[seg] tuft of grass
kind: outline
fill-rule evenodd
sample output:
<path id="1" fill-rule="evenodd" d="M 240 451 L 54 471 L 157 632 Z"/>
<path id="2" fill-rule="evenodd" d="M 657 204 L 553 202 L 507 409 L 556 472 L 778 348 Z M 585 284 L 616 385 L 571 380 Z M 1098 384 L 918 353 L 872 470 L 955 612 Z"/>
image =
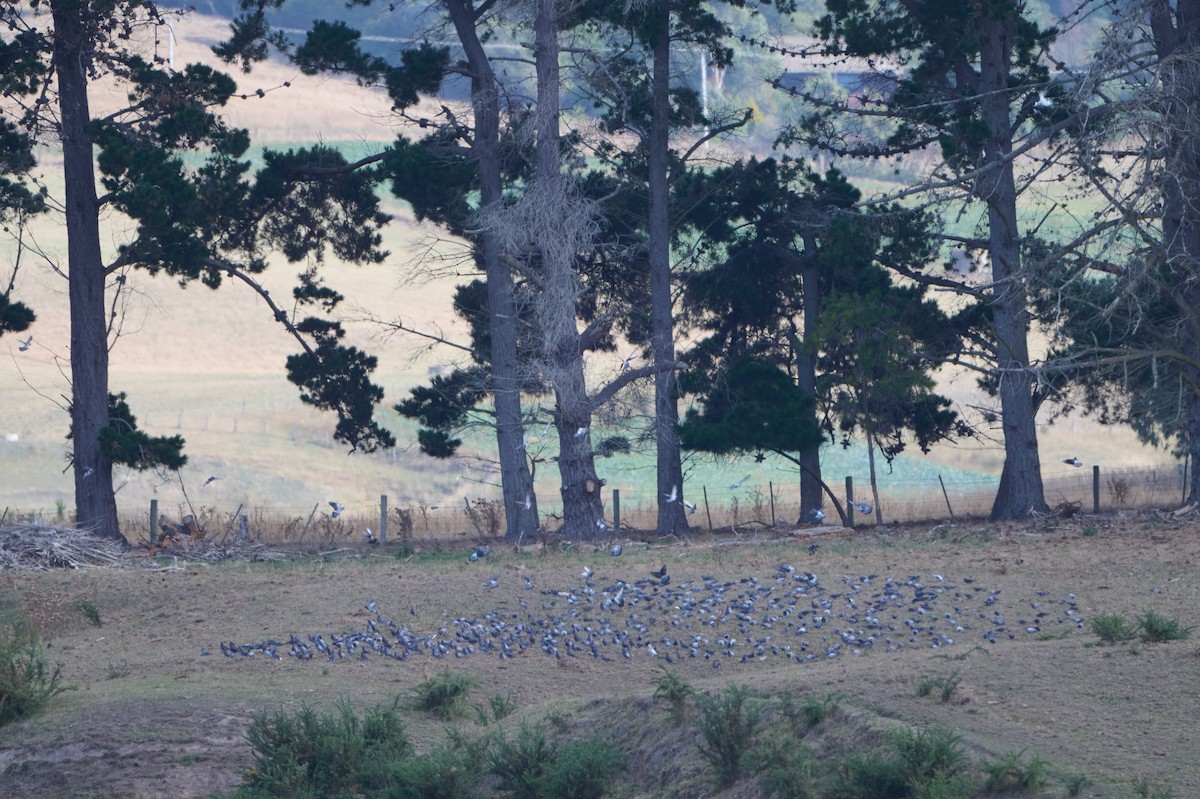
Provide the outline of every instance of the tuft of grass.
<path id="1" fill-rule="evenodd" d="M 791 694 L 786 694 L 782 697 L 781 708 L 785 716 L 791 721 L 793 728 L 798 735 L 802 735 L 812 728 L 822 723 L 836 712 L 840 704 L 842 698 L 841 694 L 830 692 L 820 699 L 812 695 L 805 695 L 797 705 Z"/>
<path id="2" fill-rule="evenodd" d="M 1137 635 L 1137 631 L 1121 614 L 1113 613 L 1102 613 L 1091 617 L 1089 624 L 1091 631 L 1099 637 L 1101 642 L 1110 644 L 1125 642 L 1134 639 Z"/>
<path id="3" fill-rule="evenodd" d="M 1088 780 L 1087 776 L 1082 773 L 1077 773 L 1065 777 L 1063 782 L 1067 797 L 1077 797 L 1081 795 L 1084 786 Z"/>
<path id="4" fill-rule="evenodd" d="M 102 624 L 101 614 L 97 606 L 92 602 L 88 600 L 79 600 L 76 604 L 76 608 L 81 612 L 93 626 L 100 627 Z"/>
<path id="5" fill-rule="evenodd" d="M 1191 629 L 1182 627 L 1177 619 L 1169 618 L 1161 615 L 1152 610 L 1147 610 L 1137 619 L 1137 628 L 1140 639 L 1146 643 L 1161 643 L 1188 639 Z"/>
<path id="6" fill-rule="evenodd" d="M 1047 779 L 1048 762 L 1036 755 L 1024 764 L 1020 763 L 1026 750 L 1011 752 L 996 761 L 985 761 L 979 765 L 985 776 L 984 790 L 993 793 L 1014 792 L 1020 790 L 1036 792 L 1045 786 Z"/>
<path id="7" fill-rule="evenodd" d="M 495 694 L 488 698 L 487 706 L 481 704 L 475 706 L 477 724 L 482 726 L 499 721 L 511 715 L 516 710 L 516 705 L 511 695 Z"/>
<path id="8" fill-rule="evenodd" d="M 654 699 L 665 699 L 670 703 L 672 718 L 677 722 L 681 721 L 686 717 L 687 700 L 696 693 L 694 687 L 674 671 L 660 666 L 663 674 L 652 679 L 652 684 L 656 687 L 653 695 Z"/>
<path id="9" fill-rule="evenodd" d="M 414 689 L 413 708 L 426 712 L 445 720 L 463 718 L 467 716 L 470 709 L 467 703 L 467 697 L 477 684 L 477 679 L 470 675 L 451 672 L 448 668 L 443 670 L 442 674 L 431 678 Z"/>
<path id="10" fill-rule="evenodd" d="M 1141 799 L 1173 799 L 1173 792 L 1169 786 L 1160 786 L 1144 778 L 1140 778 L 1133 781 L 1132 786 L 1135 795 Z"/>
<path id="11" fill-rule="evenodd" d="M 961 681 L 958 670 L 947 677 L 925 678 L 918 684 L 917 695 L 922 698 L 933 694 L 936 690 L 941 703 L 949 703 Z"/>
<path id="12" fill-rule="evenodd" d="M 0 620 L 0 726 L 15 722 L 39 713 L 54 696 L 68 689 L 61 681 L 61 662 L 50 667 L 45 659 L 40 642 L 22 617 L 14 616 Z"/>
<path id="13" fill-rule="evenodd" d="M 753 689 L 746 685 L 731 685 L 716 695 L 696 694 L 701 713 L 697 723 L 704 740 L 699 744 L 700 752 L 714 770 L 718 787 L 724 789 L 733 785 L 740 777 L 745 757 L 753 743 L 761 718 L 761 709 L 757 706 Z"/>

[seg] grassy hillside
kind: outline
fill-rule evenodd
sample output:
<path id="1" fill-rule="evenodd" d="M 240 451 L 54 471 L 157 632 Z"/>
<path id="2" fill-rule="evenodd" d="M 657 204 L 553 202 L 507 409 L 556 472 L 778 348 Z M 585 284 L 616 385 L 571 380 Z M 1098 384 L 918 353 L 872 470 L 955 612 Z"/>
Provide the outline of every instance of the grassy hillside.
<path id="1" fill-rule="evenodd" d="M 497 496 L 489 436 L 482 430 L 469 434 L 464 458 L 438 462 L 416 452 L 413 427 L 386 410 L 383 416 L 400 441 L 397 451 L 374 456 L 350 455 L 330 440 L 334 419 L 302 406 L 282 367 L 293 345 L 254 295 L 232 283 L 215 292 L 138 274 L 131 279 L 132 295 L 123 310 L 123 333 L 112 350 L 112 388 L 127 392 L 135 414 L 149 433 L 184 436 L 190 460 L 179 479 L 169 475 L 119 474 L 118 503 L 126 513 L 142 513 L 152 496 L 170 508 L 190 502 L 231 514 L 239 505 L 295 515 L 331 499 L 362 506 L 387 493 L 394 504 L 458 505 L 464 497 Z M 0 340 L 0 406 L 6 409 L 0 428 L 0 511 L 53 513 L 60 502 L 68 511 L 74 498 L 66 465 L 68 320 L 65 281 L 46 264 L 26 261 L 18 277 L 18 294 L 38 312 L 32 349 L 19 353 L 14 336 Z M 306 78 L 286 64 L 270 63 L 250 76 L 236 76 L 249 99 L 233 101 L 228 112 L 234 124 L 249 128 L 256 143 L 276 146 L 321 140 L 363 155 L 396 134 L 383 95 L 344 82 Z M 364 268 L 330 262 L 327 283 L 346 295 L 354 316 L 395 319 L 453 337 L 462 333 L 449 310 L 453 285 L 467 273 L 459 246 L 440 239 L 438 230 L 416 223 L 404 207 L 394 203 L 386 243 L 392 255 L 384 265 Z M 936 489 L 939 475 L 955 490 L 990 486 L 1002 463 L 999 440 L 978 441 L 962 447 L 943 448 L 928 456 L 900 457 L 883 486 L 897 494 Z M 1139 446 L 1128 431 L 1106 430 L 1084 420 L 1071 420 L 1042 432 L 1047 476 L 1071 472 L 1058 461 L 1076 455 L 1087 462 L 1124 467 L 1166 463 L 1165 455 Z M 788 464 L 692 460 L 688 466 L 689 490 L 698 501 L 702 486 L 714 507 L 751 506 L 773 491 L 793 492 L 798 477 Z M 387 338 L 375 324 L 351 323 L 349 338 L 380 355 L 377 381 L 385 388 L 387 409 L 435 370 L 447 366 L 460 354 L 405 335 Z M 654 505 L 653 455 L 648 452 L 599 462 L 600 471 L 628 508 Z M 223 21 L 194 15 L 176 25 L 176 62 L 214 61 L 207 48 L 224 34 Z M 837 485 L 849 473 L 864 487 L 868 473 L 863 450 L 830 447 L 826 455 L 826 472 Z M 40 220 L 34 233 L 50 264 L 65 264 L 66 242 L 59 219 Z M 537 478 L 543 510 L 554 511 L 558 496 L 554 463 L 540 463 Z M 274 264 L 266 280 L 276 296 L 284 296 L 299 265 Z M 964 402 L 976 400 L 970 379 L 947 380 L 947 389 Z M 597 376 L 614 373 L 619 357 L 595 356 L 589 363 Z M 127 234 L 118 220 L 108 220 L 103 236 L 112 248 Z M 53 195 L 62 194 L 53 159 L 45 160 L 45 180 Z M 100 86 L 95 98 L 98 113 L 120 97 Z M 201 485 L 212 474 L 222 478 L 202 490 Z M 741 489 L 728 487 L 749 475 Z"/>

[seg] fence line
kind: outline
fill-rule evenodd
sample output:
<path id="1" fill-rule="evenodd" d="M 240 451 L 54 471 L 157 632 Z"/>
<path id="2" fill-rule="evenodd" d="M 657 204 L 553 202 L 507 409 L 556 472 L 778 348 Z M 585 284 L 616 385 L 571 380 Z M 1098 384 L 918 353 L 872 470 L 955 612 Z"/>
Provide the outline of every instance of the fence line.
<path id="1" fill-rule="evenodd" d="M 393 503 L 383 494 L 375 501 L 359 502 L 336 516 L 320 502 L 313 509 L 240 508 L 232 514 L 212 507 L 197 509 L 191 522 L 209 536 L 235 525 L 244 510 L 252 539 L 273 543 L 349 544 L 369 541 L 362 531 L 373 528 L 378 540 L 395 542 L 416 539 L 475 539 L 501 536 L 505 517 L 500 500 L 464 498 L 462 505 L 443 502 L 437 505 Z M 1105 469 L 1097 465 L 1092 470 L 1044 479 L 1044 495 L 1051 508 L 1063 513 L 1096 513 L 1147 507 L 1177 508 L 1186 496 L 1186 474 L 1182 466 L 1141 469 Z M 879 510 L 885 523 L 956 520 L 988 517 L 998 481 L 970 480 L 946 482 L 939 474 L 936 483 L 891 483 L 879 490 Z M 712 502 L 708 486 L 691 486 L 690 492 L 702 500 L 687 519 L 699 531 L 754 525 L 792 528 L 803 518 L 798 487 L 768 483 L 764 486 L 745 486 L 741 492 L 727 495 L 723 506 Z M 654 491 L 635 494 L 625 487 L 606 496 L 606 515 L 624 534 L 654 530 L 658 516 Z M 183 523 L 184 507 L 174 516 L 153 499 L 148 510 L 123 514 L 123 527 L 131 541 L 151 542 L 152 519 L 162 519 L 164 523 Z M 876 525 L 875 507 L 869 515 L 853 511 L 851 501 L 875 503 L 871 489 L 848 476 L 839 502 L 850 509 L 854 525 L 860 529 Z M 543 529 L 554 530 L 561 516 L 559 507 L 543 502 Z M 826 524 L 839 522 L 826 501 Z"/>

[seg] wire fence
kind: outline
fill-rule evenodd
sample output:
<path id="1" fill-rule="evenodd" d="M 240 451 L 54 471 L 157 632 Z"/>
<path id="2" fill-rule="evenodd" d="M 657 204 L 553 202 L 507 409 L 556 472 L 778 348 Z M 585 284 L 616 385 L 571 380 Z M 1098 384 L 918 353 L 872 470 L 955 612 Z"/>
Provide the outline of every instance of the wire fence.
<path id="1" fill-rule="evenodd" d="M 369 545 L 371 536 L 389 543 L 427 541 L 452 546 L 454 542 L 499 539 L 504 535 L 504 509 L 499 499 L 462 497 L 456 504 L 389 503 L 387 496 L 355 503 L 336 515 L 326 502 L 307 509 L 190 507 L 157 508 L 157 501 L 144 511 L 123 514 L 122 526 L 131 542 L 154 543 L 164 530 L 189 533 L 221 543 L 242 537 L 256 542 L 319 547 Z M 853 480 L 826 480 L 850 513 L 852 526 L 861 529 L 880 524 L 955 521 L 988 517 L 998 484 L 995 479 L 944 481 L 939 477 L 931 483 L 888 484 L 880 489 L 877 514 L 870 486 Z M 1053 511 L 1062 515 L 1115 512 L 1123 509 L 1176 508 L 1186 499 L 1186 470 L 1182 465 L 1140 469 L 1104 469 L 1099 466 L 1044 480 L 1044 496 Z M 710 502 L 706 486 L 688 487 L 696 507 L 688 518 L 694 532 L 759 528 L 787 530 L 806 523 L 797 485 L 744 485 L 739 493 L 720 492 L 720 499 Z M 605 495 L 606 519 L 620 537 L 643 537 L 653 534 L 658 514 L 653 492 L 634 493 L 626 489 Z M 560 509 L 543 503 L 542 531 L 553 531 L 560 525 Z M 846 500 L 851 490 L 855 500 L 873 505 L 869 515 L 853 509 Z M 824 525 L 841 523 L 828 501 Z M 53 520 L 10 516 L 9 521 L 49 522 Z"/>

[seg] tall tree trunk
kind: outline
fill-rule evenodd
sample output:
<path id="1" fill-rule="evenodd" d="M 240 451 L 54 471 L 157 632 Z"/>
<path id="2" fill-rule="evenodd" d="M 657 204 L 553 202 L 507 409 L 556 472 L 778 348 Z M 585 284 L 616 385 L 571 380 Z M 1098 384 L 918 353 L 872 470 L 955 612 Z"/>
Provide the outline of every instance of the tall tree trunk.
<path id="1" fill-rule="evenodd" d="M 1162 232 L 1167 281 L 1177 290 L 1176 303 L 1183 320 L 1174 346 L 1187 358 L 1200 363 L 1200 150 L 1200 134 L 1193 119 L 1200 108 L 1200 69 L 1196 61 L 1200 48 L 1200 0 L 1177 0 L 1174 13 L 1166 0 L 1155 0 L 1150 5 L 1149 20 L 1158 60 L 1164 102 L 1162 106 L 1165 161 L 1162 172 Z M 1191 472 L 1185 504 L 1200 504 L 1200 388 L 1200 370 L 1187 362 L 1182 366 L 1186 410 L 1181 437 L 1189 457 Z"/>
<path id="2" fill-rule="evenodd" d="M 586 383 L 575 302 L 581 288 L 574 266 L 583 231 L 575 228 L 585 219 L 575 206 L 578 199 L 561 174 L 558 20 L 557 0 L 538 0 L 535 22 L 535 54 L 538 102 L 536 111 L 537 137 L 537 172 L 530 190 L 537 220 L 543 225 L 535 231 L 545 283 L 539 303 L 547 373 L 555 390 L 560 451 L 559 464 L 564 519 L 561 533 L 573 540 L 594 540 L 606 535 L 599 481 L 596 475 L 590 433 L 592 407 Z"/>
<path id="3" fill-rule="evenodd" d="M 821 306 L 821 275 L 816 255 L 818 244 L 815 236 L 805 236 L 804 243 L 806 252 L 801 268 L 803 299 L 803 314 L 802 327 L 804 341 L 815 341 Z M 800 452 L 798 458 L 801 469 L 800 482 L 801 506 L 799 519 L 804 520 L 811 511 L 824 508 L 820 456 L 820 443 L 811 449 Z M 820 421 L 816 403 L 816 369 L 817 354 L 801 346 L 801 341 L 793 342 L 796 352 L 797 384 L 801 392 L 814 400 L 813 419 L 814 425 Z"/>
<path id="4" fill-rule="evenodd" d="M 991 305 L 994 327 L 1000 402 L 1006 459 L 990 517 L 994 520 L 1025 518 L 1032 513 L 1049 511 L 1044 498 L 1036 430 L 1036 406 L 1033 394 L 1027 341 L 1029 326 L 1028 301 L 1020 257 L 1015 184 L 1011 158 L 1012 136 L 1007 86 L 1011 51 L 1011 26 L 1015 18 L 985 15 L 981 20 L 980 103 L 982 117 L 988 131 L 982 158 L 993 167 L 979 179 L 974 191 L 987 205 L 989 228 L 989 251 L 993 274 Z"/>
<path id="5" fill-rule="evenodd" d="M 90 43 L 85 22 L 86 6 L 79 0 L 57 0 L 51 5 L 55 29 L 54 62 L 58 83 L 66 205 L 65 209 L 68 249 L 72 397 L 71 421 L 77 526 L 128 545 L 119 527 L 112 483 L 112 463 L 100 447 L 98 434 L 108 423 L 108 360 L 106 314 L 104 299 L 106 278 L 99 237 L 99 205 L 96 192 L 92 143 L 88 134 L 90 114 L 86 68 L 90 61 L 86 49 Z"/>
<path id="6" fill-rule="evenodd" d="M 485 230 L 480 235 L 480 252 L 486 277 L 491 339 L 491 361 L 493 400 L 496 417 L 496 432 L 506 524 L 506 539 L 514 542 L 538 532 L 539 516 L 532 478 L 524 446 L 524 427 L 521 412 L 521 382 L 517 352 L 517 317 L 512 275 L 502 258 L 496 236 Z M 475 129 L 472 150 L 479 174 L 481 208 L 497 207 L 502 198 L 502 177 L 499 147 L 500 97 L 491 63 L 478 36 L 471 7 L 463 0 L 446 0 L 446 6 L 467 59 L 471 75 L 471 98 Z"/>
<path id="7" fill-rule="evenodd" d="M 669 181 L 670 77 L 670 0 L 658 0 L 658 27 L 653 46 L 652 97 L 652 118 L 648 144 L 648 215 L 649 261 L 652 314 L 652 355 L 655 366 L 655 433 L 656 437 L 658 505 L 657 529 L 658 535 L 667 535 L 690 530 L 683 506 L 684 490 L 680 449 L 677 431 L 678 421 L 677 382 L 675 373 L 674 316 L 670 254 Z M 673 494 L 676 501 L 666 501 Z"/>

